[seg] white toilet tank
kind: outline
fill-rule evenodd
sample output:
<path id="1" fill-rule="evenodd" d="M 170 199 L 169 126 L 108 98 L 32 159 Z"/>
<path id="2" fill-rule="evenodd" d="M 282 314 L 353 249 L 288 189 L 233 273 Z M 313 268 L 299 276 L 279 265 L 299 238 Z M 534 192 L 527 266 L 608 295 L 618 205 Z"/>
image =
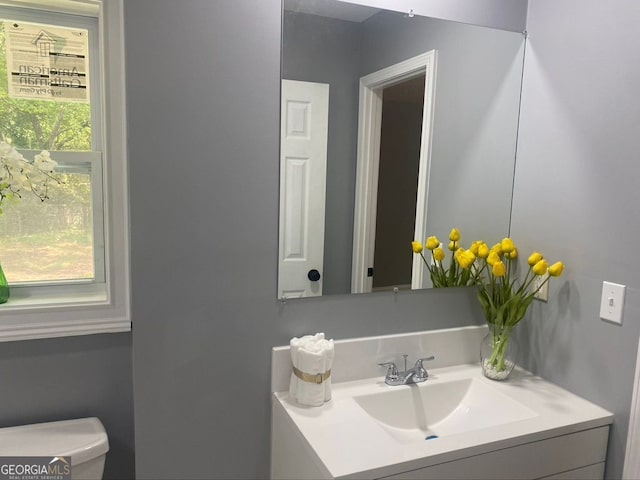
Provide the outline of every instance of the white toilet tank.
<path id="1" fill-rule="evenodd" d="M 109 449 L 108 439 L 104 427 L 97 417 L 86 418 L 11 427 L 0 428 L 0 457 L 25 456 L 48 456 L 71 457 L 71 479 L 98 480 L 102 478 L 106 454 Z"/>

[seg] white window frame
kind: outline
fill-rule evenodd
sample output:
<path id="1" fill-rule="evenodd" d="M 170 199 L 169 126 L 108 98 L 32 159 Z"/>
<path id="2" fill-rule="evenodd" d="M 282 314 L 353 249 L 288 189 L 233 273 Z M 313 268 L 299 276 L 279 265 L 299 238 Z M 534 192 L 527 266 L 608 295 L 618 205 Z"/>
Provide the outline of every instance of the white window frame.
<path id="1" fill-rule="evenodd" d="M 92 118 L 93 126 L 101 125 L 102 135 L 96 142 L 102 153 L 102 159 L 91 159 L 92 188 L 96 185 L 102 188 L 93 188 L 94 202 L 103 202 L 101 226 L 104 240 L 104 270 L 97 269 L 95 281 L 79 282 L 59 282 L 31 287 L 26 285 L 12 286 L 9 302 L 0 305 L 0 341 L 5 341 L 131 331 L 130 303 L 128 181 L 127 175 L 125 71 L 123 0 L 0 0 L 0 6 L 18 7 L 97 18 L 100 49 L 98 53 L 101 99 L 101 118 Z M 102 248 L 99 241 L 94 247 Z M 73 163 L 69 158 L 65 163 Z"/>

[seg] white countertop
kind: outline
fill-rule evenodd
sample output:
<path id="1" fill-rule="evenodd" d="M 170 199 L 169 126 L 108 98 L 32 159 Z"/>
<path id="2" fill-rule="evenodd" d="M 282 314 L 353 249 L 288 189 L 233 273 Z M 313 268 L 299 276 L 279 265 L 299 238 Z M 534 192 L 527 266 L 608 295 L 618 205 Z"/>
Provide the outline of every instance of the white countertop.
<path id="1" fill-rule="evenodd" d="M 487 379 L 483 376 L 479 365 L 463 365 L 429 370 L 430 377 L 423 385 L 387 387 L 382 376 L 333 384 L 332 400 L 319 407 L 303 407 L 290 400 L 287 392 L 274 392 L 274 401 L 279 403 L 306 440 L 309 451 L 333 477 L 347 477 L 365 473 L 370 477 L 383 476 L 437 464 L 522 444 L 610 424 L 613 418 L 611 413 L 553 384 L 522 370 L 515 370 L 507 382 L 498 382 Z M 410 388 L 458 380 L 472 378 L 498 390 L 531 411 L 529 418 L 513 422 L 440 437 L 435 440 L 400 443 L 365 412 L 353 398 L 391 389 Z"/>

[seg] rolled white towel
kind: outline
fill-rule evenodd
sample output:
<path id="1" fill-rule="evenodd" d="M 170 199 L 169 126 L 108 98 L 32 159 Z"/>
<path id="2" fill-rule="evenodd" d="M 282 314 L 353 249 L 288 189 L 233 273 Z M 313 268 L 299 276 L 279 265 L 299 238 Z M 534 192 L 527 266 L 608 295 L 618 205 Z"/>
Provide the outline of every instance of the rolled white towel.
<path id="1" fill-rule="evenodd" d="M 311 375 L 320 375 L 328 372 L 331 368 L 334 355 L 334 345 L 333 340 L 326 340 L 322 332 L 315 335 L 307 335 L 300 338 L 292 338 L 290 342 L 291 357 L 293 366 L 301 372 Z M 318 406 L 331 399 L 331 378 L 329 377 L 321 383 L 316 383 L 302 380 L 292 372 L 289 391 L 290 396 L 303 405 Z"/>

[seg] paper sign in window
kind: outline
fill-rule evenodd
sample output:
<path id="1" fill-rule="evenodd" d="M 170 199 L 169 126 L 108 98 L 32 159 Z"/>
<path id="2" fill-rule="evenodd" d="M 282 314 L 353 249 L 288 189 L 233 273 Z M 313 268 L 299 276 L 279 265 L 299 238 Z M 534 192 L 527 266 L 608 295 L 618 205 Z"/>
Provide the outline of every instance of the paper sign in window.
<path id="1" fill-rule="evenodd" d="M 7 21 L 3 23 L 6 39 L 6 52 L 9 94 L 10 98 L 34 99 L 54 101 L 89 103 L 88 50 L 88 30 L 69 28 L 40 24 Z"/>

